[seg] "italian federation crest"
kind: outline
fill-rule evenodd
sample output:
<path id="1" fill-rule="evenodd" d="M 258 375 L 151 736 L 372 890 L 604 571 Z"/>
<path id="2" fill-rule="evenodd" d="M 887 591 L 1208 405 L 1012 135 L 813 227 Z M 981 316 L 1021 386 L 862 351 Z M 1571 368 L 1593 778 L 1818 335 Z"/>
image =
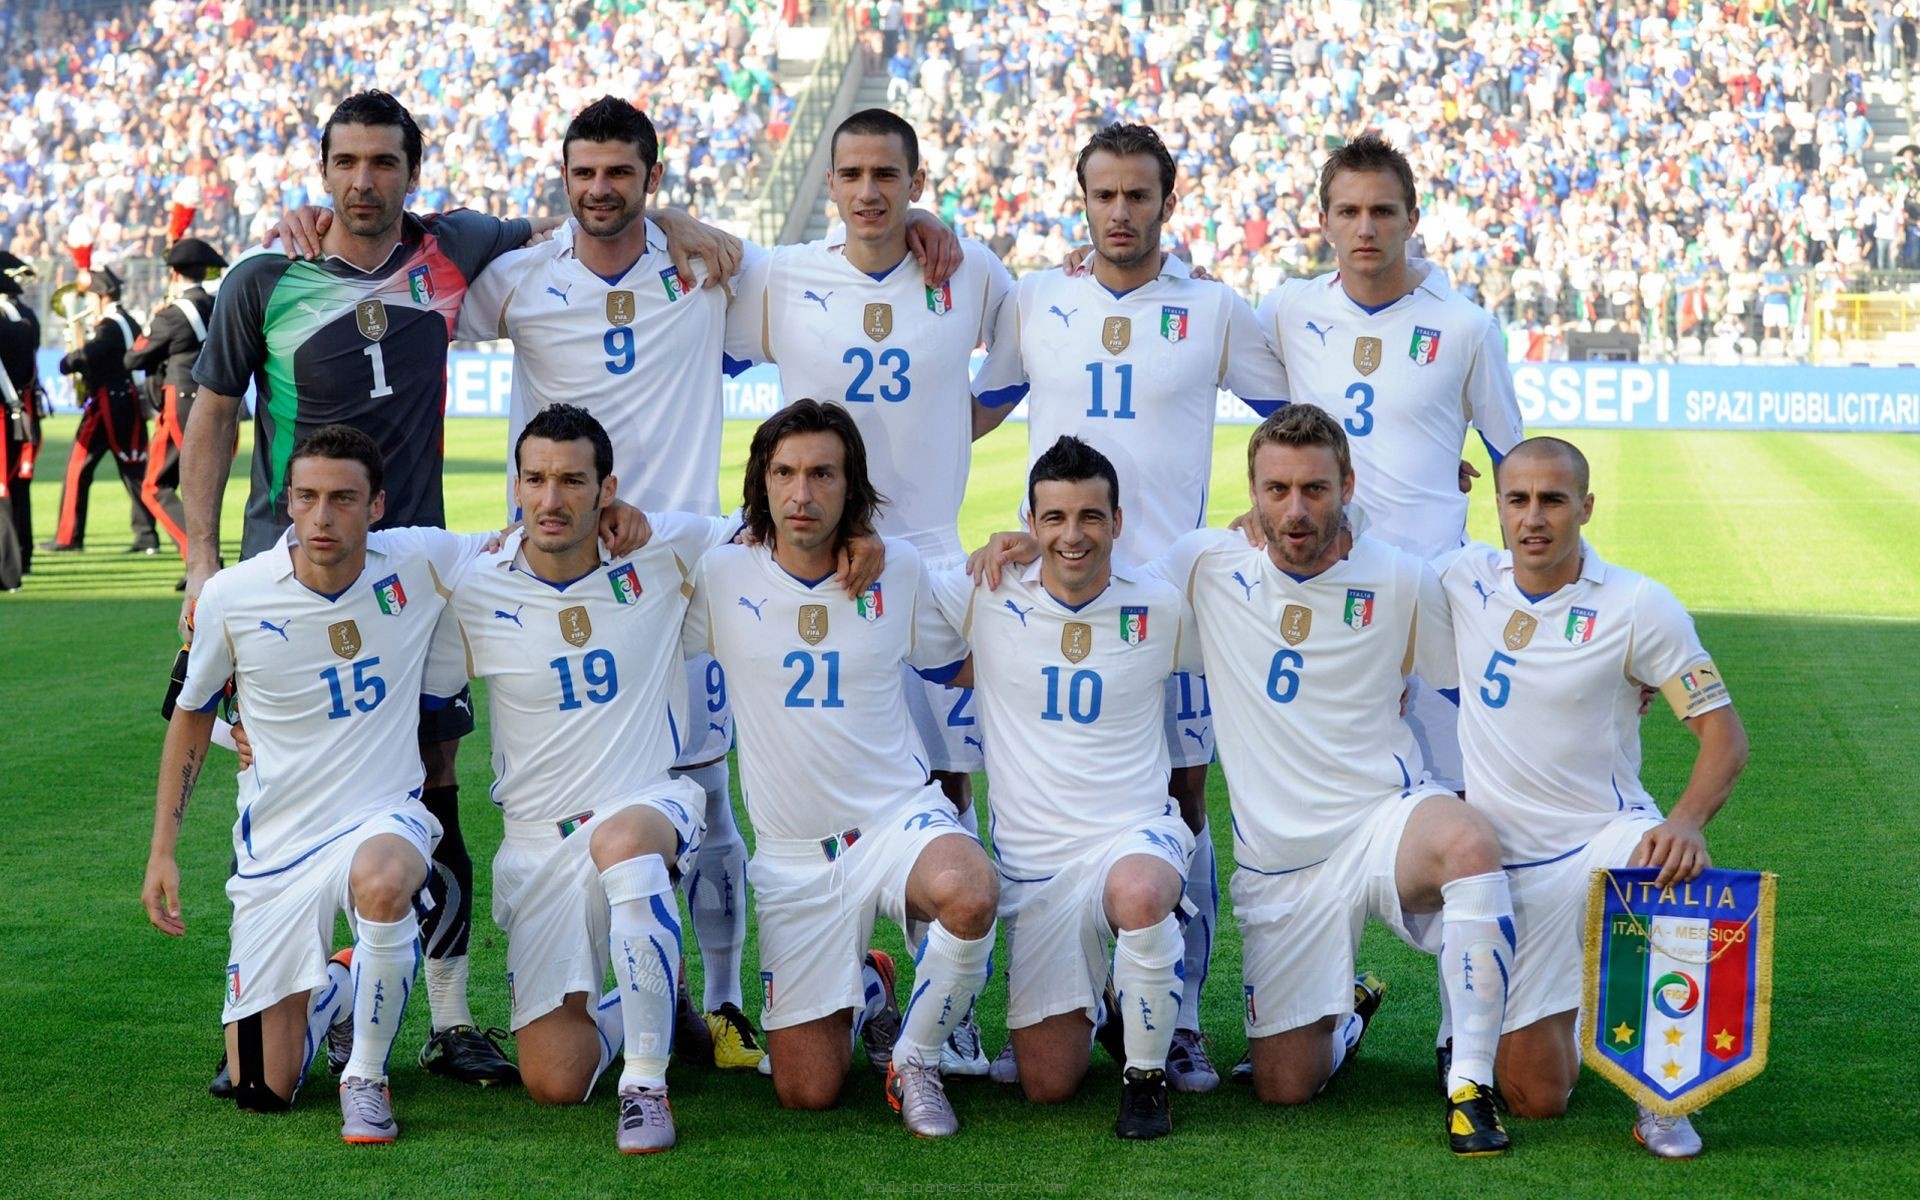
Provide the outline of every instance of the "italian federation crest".
<path id="1" fill-rule="evenodd" d="M 1124 643 L 1128 645 L 1139 645 L 1147 639 L 1149 609 L 1145 606 L 1123 606 L 1120 613 L 1119 633 Z"/>
<path id="2" fill-rule="evenodd" d="M 669 302 L 675 302 L 685 294 L 680 275 L 676 268 L 669 266 L 659 272 L 659 277 L 662 283 L 664 292 Z"/>
<path id="3" fill-rule="evenodd" d="M 1689 883 L 1657 888 L 1657 867 L 1593 871 L 1588 902 L 1581 1049 L 1586 1063 L 1651 1111 L 1664 1116 L 1684 1116 L 1758 1075 L 1765 1069 L 1770 1025 L 1775 875 L 1711 868 Z"/>
<path id="4" fill-rule="evenodd" d="M 927 306 L 930 312 L 937 316 L 943 316 L 953 309 L 953 301 L 951 283 L 945 282 L 936 287 L 930 285 L 925 287 Z"/>
<path id="5" fill-rule="evenodd" d="M 408 273 L 409 296 L 414 304 L 423 306 L 430 305 L 436 294 L 430 268 L 425 263 L 410 269 Z"/>
<path id="6" fill-rule="evenodd" d="M 1580 645 L 1590 641 L 1594 635 L 1597 625 L 1597 610 L 1575 607 L 1570 610 L 1564 635 L 1571 644 Z"/>
<path id="7" fill-rule="evenodd" d="M 608 576 L 615 599 L 622 605 L 636 603 L 641 597 L 643 589 L 634 566 L 630 563 L 626 563 L 608 572 Z"/>
<path id="8" fill-rule="evenodd" d="M 1176 344 L 1186 339 L 1189 331 L 1189 313 L 1185 307 L 1163 306 L 1161 315 L 1160 330 L 1162 337 L 1170 343 Z"/>
<path id="9" fill-rule="evenodd" d="M 400 615 L 408 602 L 398 574 L 392 574 L 380 580 L 373 585 L 375 595 L 382 614 L 393 616 Z"/>
<path id="10" fill-rule="evenodd" d="M 1436 361 L 1440 350 L 1441 332 L 1431 328 L 1415 326 L 1409 348 L 1409 356 L 1416 365 L 1424 366 Z"/>
<path id="11" fill-rule="evenodd" d="M 870 587 L 855 598 L 856 614 L 869 623 L 877 621 L 884 614 L 884 602 L 881 582 L 875 581 Z"/>
<path id="12" fill-rule="evenodd" d="M 1375 593 L 1369 590 L 1355 589 L 1348 589 L 1343 618 L 1346 624 L 1356 630 L 1364 629 L 1370 625 L 1374 613 Z"/>

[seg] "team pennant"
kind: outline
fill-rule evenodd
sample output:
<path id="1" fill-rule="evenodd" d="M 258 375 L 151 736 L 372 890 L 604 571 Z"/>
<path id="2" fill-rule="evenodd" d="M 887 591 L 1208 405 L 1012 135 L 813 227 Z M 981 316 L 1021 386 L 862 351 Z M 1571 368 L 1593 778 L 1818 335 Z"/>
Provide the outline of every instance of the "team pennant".
<path id="1" fill-rule="evenodd" d="M 1138 645 L 1147 639 L 1149 609 L 1144 606 L 1123 606 L 1120 612 L 1120 634 L 1124 643 L 1131 645 Z"/>
<path id="2" fill-rule="evenodd" d="M 398 575 L 392 574 L 380 580 L 373 585 L 377 601 L 382 612 L 387 615 L 399 615 L 404 609 L 407 602 L 405 593 Z"/>
<path id="3" fill-rule="evenodd" d="M 1758 1075 L 1766 1066 L 1770 1019 L 1776 876 L 1769 873 L 1708 869 L 1692 882 L 1656 887 L 1657 867 L 1593 871 L 1588 899 L 1581 1050 L 1586 1063 L 1648 1109 L 1662 1116 L 1685 1116 Z"/>

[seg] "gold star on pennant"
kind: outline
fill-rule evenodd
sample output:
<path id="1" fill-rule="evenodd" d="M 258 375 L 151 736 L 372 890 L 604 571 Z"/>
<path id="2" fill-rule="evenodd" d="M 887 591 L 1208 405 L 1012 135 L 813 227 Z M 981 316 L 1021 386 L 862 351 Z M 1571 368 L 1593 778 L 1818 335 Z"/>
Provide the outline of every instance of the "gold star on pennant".
<path id="1" fill-rule="evenodd" d="M 1663 1075 L 1670 1080 L 1677 1079 L 1681 1073 L 1682 1067 L 1675 1061 L 1670 1061 L 1662 1067 Z"/>
<path id="2" fill-rule="evenodd" d="M 1633 1028 L 1624 1021 L 1619 1025 L 1610 1030 L 1618 1043 L 1623 1045 L 1631 1043 L 1635 1033 Z"/>
<path id="3" fill-rule="evenodd" d="M 1682 1041 L 1684 1036 L 1682 1031 L 1676 1027 L 1672 1027 L 1667 1030 L 1665 1034 L 1666 1043 L 1669 1045 L 1679 1045 Z"/>
<path id="4" fill-rule="evenodd" d="M 1713 1035 L 1715 1049 L 1721 1051 L 1732 1050 L 1738 1041 L 1738 1037 L 1725 1029 Z"/>

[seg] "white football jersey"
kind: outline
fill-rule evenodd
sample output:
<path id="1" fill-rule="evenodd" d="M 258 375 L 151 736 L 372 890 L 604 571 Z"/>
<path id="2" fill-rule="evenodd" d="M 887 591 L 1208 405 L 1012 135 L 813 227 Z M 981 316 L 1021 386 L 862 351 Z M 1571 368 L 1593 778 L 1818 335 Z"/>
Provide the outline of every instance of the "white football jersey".
<path id="1" fill-rule="evenodd" d="M 1428 560 L 1464 544 L 1468 497 L 1458 490 L 1458 466 L 1469 423 L 1482 434 L 1497 461 L 1524 437 L 1501 331 L 1491 315 L 1450 288 L 1443 271 L 1428 264 L 1425 277 L 1410 294 L 1372 314 L 1348 297 L 1335 272 L 1307 280 L 1288 280 L 1260 306 L 1261 325 L 1285 364 L 1295 399 L 1316 404 L 1341 421 L 1349 439 L 1356 477 L 1355 500 L 1371 518 L 1370 534 Z"/>
<path id="2" fill-rule="evenodd" d="M 653 537 L 628 559 L 603 559 L 591 573 L 561 586 L 529 572 L 518 532 L 496 553 L 482 558 L 456 586 L 442 637 L 456 642 L 456 653 L 434 657 L 464 663 L 466 676 L 487 681 L 494 774 L 492 799 L 512 821 L 560 820 L 660 782 L 695 735 L 688 723 L 705 720 L 704 710 L 690 714 L 680 641 L 693 567 L 706 551 L 729 540 L 736 524 L 730 519 L 677 513 L 649 513 Z"/>
<path id="3" fill-rule="evenodd" d="M 1208 683 L 1213 693 L 1216 740 L 1231 795 L 1237 862 L 1267 874 L 1301 869 L 1324 860 L 1384 796 L 1405 794 L 1423 782 L 1425 764 L 1399 709 L 1407 675 L 1433 667 L 1448 671 L 1453 658 L 1444 599 L 1431 565 L 1361 532 L 1347 557 L 1316 577 L 1296 581 L 1236 532 L 1204 529 L 1187 535 L 1151 569 L 1183 587 L 1197 621 Z"/>
<path id="4" fill-rule="evenodd" d="M 723 346 L 731 289 L 702 287 L 706 268 L 696 260 L 694 286 L 683 287 L 669 257 L 665 236 L 648 220 L 646 253 L 613 284 L 586 267 L 574 252 L 572 220 L 559 237 L 511 252 L 495 261 L 471 283 L 460 311 L 455 337 L 464 340 L 510 339 L 515 343 L 508 430 L 509 476 L 512 449 L 527 421 L 548 405 L 562 401 L 588 409 L 606 429 L 613 446 L 619 499 L 642 509 L 717 515 L 723 412 Z M 746 243 L 743 271 L 764 256 L 757 246 Z"/>
<path id="5" fill-rule="evenodd" d="M 919 556 L 907 541 L 886 539 L 886 564 L 879 580 L 857 599 L 849 598 L 831 576 L 809 584 L 784 571 L 766 546 L 726 545 L 706 555 L 696 567 L 694 596 L 686 621 L 686 652 L 710 651 L 725 671 L 736 724 L 743 791 L 755 832 L 762 837 L 812 840 L 846 832 L 929 787 L 927 757 L 906 709 L 901 664 L 932 670 L 953 666 L 965 657 L 966 648 L 935 607 Z"/>
<path id="6" fill-rule="evenodd" d="M 1168 794 L 1169 756 L 1163 731 L 1164 683 L 1174 671 L 1199 669 L 1198 645 L 1178 589 L 1162 580 L 1132 578 L 1121 568 L 1101 595 L 1075 609 L 1054 598 L 1043 584 L 1038 561 L 1017 576 L 1009 572 L 997 590 L 977 589 L 965 571 L 937 572 L 933 584 L 935 602 L 973 651 L 975 693 L 984 728 L 991 790 L 990 823 L 994 852 L 1003 873 L 1015 880 L 1044 879 L 1124 832 L 1174 811 Z"/>
<path id="7" fill-rule="evenodd" d="M 293 573 L 291 527 L 275 547 L 214 575 L 198 601 L 187 675 L 177 703 L 190 709 L 209 710 L 231 677 L 255 758 L 253 766 L 238 774 L 238 817 L 233 834 L 237 873 L 248 878 L 277 873 L 339 835 L 421 793 L 424 775 L 416 740 L 425 660 L 449 590 L 478 555 L 488 535 L 461 535 L 424 527 L 370 533 L 363 573 L 347 590 L 331 598 L 308 589 Z"/>
<path id="8" fill-rule="evenodd" d="M 931 561 L 955 557 L 962 552 L 956 525 L 971 462 L 972 418 L 971 355 L 993 329 L 1001 302 L 1013 284 L 1007 270 L 984 245 L 962 238 L 963 263 L 943 287 L 930 288 L 911 254 L 880 280 L 851 265 L 840 247 L 821 242 L 779 247 L 741 277 L 725 346 L 730 357 L 777 363 L 784 398 L 842 402 L 860 429 L 873 485 L 888 499 L 877 524 L 882 535 L 908 539 Z"/>
<path id="9" fill-rule="evenodd" d="M 1126 525 L 1115 546 L 1116 557 L 1139 563 L 1162 555 L 1180 536 L 1206 524 L 1218 389 L 1227 387 L 1258 411 L 1269 412 L 1289 398 L 1288 380 L 1249 305 L 1225 284 L 1192 279 L 1187 265 L 1169 254 L 1157 279 L 1117 296 L 1089 273 L 1073 277 L 1058 268 L 1023 276 L 1001 312 L 992 354 L 975 386 L 985 404 L 1018 402 L 1020 384 L 1027 384 L 1029 465 L 1065 434 L 1085 440 L 1114 462 Z"/>
<path id="10" fill-rule="evenodd" d="M 1517 589 L 1510 552 L 1475 542 L 1441 565 L 1441 579 L 1451 611 L 1460 693 L 1460 737 L 1465 763 L 1468 801 L 1494 824 L 1509 866 L 1555 859 L 1584 845 L 1623 810 L 1660 811 L 1640 780 L 1640 686 L 1659 687 L 1682 719 L 1729 705 L 1728 691 L 1698 638 L 1691 618 L 1667 588 L 1640 574 L 1605 562 L 1586 543 L 1579 580 L 1535 602 Z"/>

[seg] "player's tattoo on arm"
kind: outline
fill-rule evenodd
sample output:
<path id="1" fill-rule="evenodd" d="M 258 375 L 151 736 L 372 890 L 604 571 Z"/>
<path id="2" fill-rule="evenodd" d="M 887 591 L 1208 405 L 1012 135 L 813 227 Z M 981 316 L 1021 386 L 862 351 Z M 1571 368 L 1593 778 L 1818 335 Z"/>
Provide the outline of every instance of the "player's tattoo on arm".
<path id="1" fill-rule="evenodd" d="M 182 827 L 193 789 L 195 785 L 201 764 L 196 750 L 189 748 L 180 772 L 180 788 L 177 800 L 171 814 L 176 832 Z"/>

